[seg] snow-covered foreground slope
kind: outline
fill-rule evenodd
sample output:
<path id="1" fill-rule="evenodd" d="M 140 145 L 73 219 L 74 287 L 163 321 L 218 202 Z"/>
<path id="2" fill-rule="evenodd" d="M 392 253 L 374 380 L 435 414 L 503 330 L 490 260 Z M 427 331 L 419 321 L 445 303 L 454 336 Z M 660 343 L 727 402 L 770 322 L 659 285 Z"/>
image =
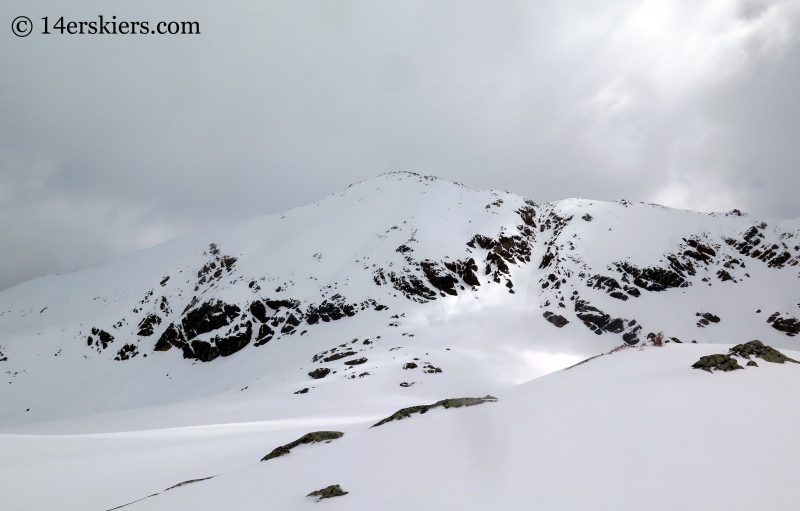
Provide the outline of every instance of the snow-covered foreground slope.
<path id="1" fill-rule="evenodd" d="M 501 402 L 441 413 L 447 422 L 497 409 L 502 422 L 511 401 L 579 371 L 572 369 L 529 384 L 524 383 L 623 344 L 639 346 L 660 331 L 671 341 L 663 353 L 692 353 L 756 339 L 780 349 L 800 350 L 800 221 L 758 219 L 736 212 L 708 215 L 643 204 L 572 199 L 542 205 L 508 192 L 478 191 L 431 177 L 396 172 L 363 182 L 313 204 L 239 224 L 224 231 L 175 240 L 98 268 L 30 281 L 0 292 L 0 439 L 4 453 L 0 494 L 19 496 L 17 509 L 90 509 L 105 509 L 154 493 L 183 480 L 247 469 L 255 450 L 268 449 L 315 429 L 336 428 L 349 433 L 326 448 L 353 443 L 365 424 L 405 407 L 453 397 L 497 395 Z M 464 467 L 454 450 L 454 472 L 477 469 L 478 458 Z M 639 365 L 619 370 L 619 378 L 635 378 Z M 137 505 L 158 505 L 169 497 L 162 495 Z M 609 364 L 605 356 L 579 368 Z M 228 475 L 198 484 L 213 487 Z M 581 385 L 604 387 L 589 376 Z M 440 413 L 432 410 L 414 428 Z M 464 484 L 465 471 L 451 484 Z"/>
<path id="2" fill-rule="evenodd" d="M 51 437 L 4 435 L 2 449 L 19 460 L 13 465 L 5 461 L 0 480 L 24 482 L 4 488 L 4 501 L 14 509 L 106 509 L 158 493 L 123 509 L 137 511 L 302 509 L 393 510 L 422 509 L 533 509 L 554 510 L 795 509 L 800 473 L 797 469 L 800 449 L 796 436 L 800 423 L 795 391 L 800 385 L 800 364 L 772 364 L 756 358 L 759 366 L 713 375 L 690 367 L 701 356 L 728 351 L 726 345 L 669 344 L 664 347 L 629 348 L 497 393 L 499 401 L 466 408 L 435 409 L 370 429 L 376 418 L 334 417 L 321 421 L 268 422 L 128 433 Z M 287 455 L 265 461 L 258 461 L 276 447 L 315 430 L 336 430 L 345 433 L 339 440 L 296 447 Z M 316 502 L 308 493 L 337 483 L 348 495 Z M 179 482 L 211 476 L 216 477 L 163 491 Z M 800 353 L 786 350 L 784 354 L 800 360 Z M 61 459 L 59 463 L 45 464 L 44 458 Z"/>

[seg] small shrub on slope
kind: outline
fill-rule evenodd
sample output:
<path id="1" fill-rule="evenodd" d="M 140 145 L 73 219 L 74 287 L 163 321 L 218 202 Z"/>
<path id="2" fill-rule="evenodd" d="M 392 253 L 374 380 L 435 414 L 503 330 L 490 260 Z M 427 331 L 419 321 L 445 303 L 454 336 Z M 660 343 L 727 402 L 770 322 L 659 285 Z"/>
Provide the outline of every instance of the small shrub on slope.
<path id="1" fill-rule="evenodd" d="M 652 345 L 658 347 L 663 347 L 664 345 L 664 336 L 663 332 L 658 332 L 652 340 Z"/>

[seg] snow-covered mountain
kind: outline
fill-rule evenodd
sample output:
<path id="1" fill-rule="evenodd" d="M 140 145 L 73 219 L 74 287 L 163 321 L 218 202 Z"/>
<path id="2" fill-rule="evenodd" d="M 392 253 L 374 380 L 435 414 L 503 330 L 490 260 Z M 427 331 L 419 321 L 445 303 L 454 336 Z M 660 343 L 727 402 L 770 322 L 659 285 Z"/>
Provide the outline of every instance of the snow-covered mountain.
<path id="1" fill-rule="evenodd" d="M 174 482 L 239 469 L 253 461 L 253 441 L 264 450 L 278 440 L 325 428 L 358 428 L 401 408 L 455 397 L 497 395 L 501 401 L 451 412 L 434 410 L 408 428 L 421 428 L 439 414 L 448 417 L 442 428 L 480 428 L 494 409 L 521 424 L 512 407 L 566 378 L 565 387 L 547 395 L 569 398 L 568 388 L 591 385 L 593 370 L 579 368 L 528 382 L 619 346 L 641 346 L 661 331 L 670 344 L 665 349 L 627 350 L 584 366 L 606 368 L 596 384 L 627 370 L 621 360 L 647 360 L 655 373 L 687 372 L 681 388 L 708 375 L 687 366 L 684 359 L 726 351 L 728 345 L 758 339 L 775 348 L 797 351 L 800 328 L 800 221 L 754 218 L 743 213 L 701 214 L 650 204 L 571 199 L 542 205 L 508 192 L 477 191 L 432 177 L 393 172 L 361 183 L 316 203 L 252 220 L 222 231 L 175 240 L 101 267 L 67 275 L 42 277 L 0 292 L 0 365 L 6 378 L 0 398 L 0 438 L 16 456 L 0 468 L 14 474 L 12 487 L 0 490 L 14 496 L 31 490 L 51 458 L 31 462 L 28 476 L 16 455 L 29 458 L 51 440 L 56 451 L 103 445 L 109 460 L 62 462 L 77 474 L 95 471 L 94 494 L 51 464 L 52 481 L 65 481 L 58 499 L 64 509 L 108 509 L 164 489 L 165 477 Z M 143 451 L 160 453 L 161 461 L 147 465 L 146 456 L 132 463 L 137 476 L 97 469 Z M 200 509 L 196 496 L 178 504 L 162 495 L 134 505 L 130 509 Z M 324 501 L 326 505 L 374 509 L 378 500 L 352 495 Z M 791 364 L 762 370 L 788 389 L 796 372 Z M 376 441 L 349 434 L 329 447 L 333 457 L 355 437 L 368 452 Z M 22 500 L 15 509 L 48 509 L 48 493 Z M 461 467 L 455 484 L 475 484 L 483 472 Z M 428 477 L 403 464 L 413 475 L 390 474 L 412 485 Z M 609 407 L 625 396 L 620 383 L 609 383 Z M 172 496 L 221 483 L 209 482 L 168 493 Z M 186 444 L 209 450 L 208 456 L 185 452 Z M 501 442 L 501 429 L 492 429 L 485 442 Z M 275 508 L 291 509 L 291 501 L 276 497 Z M 388 434 L 384 442 L 401 442 L 405 433 Z M 224 506 L 206 495 L 208 510 Z M 653 352 L 672 353 L 652 362 Z M 419 446 L 407 452 L 425 458 Z M 302 483 L 300 478 L 269 490 Z M 493 453 L 484 462 L 500 463 Z M 557 421 L 544 428 L 567 427 Z M 336 466 L 332 459 L 317 466 Z"/>

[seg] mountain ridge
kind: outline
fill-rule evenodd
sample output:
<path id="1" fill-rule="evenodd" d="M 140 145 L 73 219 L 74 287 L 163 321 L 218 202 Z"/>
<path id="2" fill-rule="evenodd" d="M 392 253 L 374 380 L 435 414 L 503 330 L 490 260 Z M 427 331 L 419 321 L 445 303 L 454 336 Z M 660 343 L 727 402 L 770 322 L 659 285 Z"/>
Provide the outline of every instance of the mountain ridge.
<path id="1" fill-rule="evenodd" d="M 729 342 L 730 332 L 762 339 L 779 347 L 797 349 L 793 338 L 800 330 L 796 280 L 800 248 L 800 220 L 762 220 L 738 212 L 703 214 L 626 201 L 605 202 L 574 198 L 541 205 L 510 192 L 478 191 L 436 178 L 409 173 L 393 173 L 357 183 L 315 203 L 240 223 L 224 231 L 174 240 L 97 268 L 58 277 L 39 278 L 0 292 L 0 358 L 10 380 L 0 411 L 0 426 L 61 419 L 73 413 L 103 413 L 213 395 L 267 378 L 274 393 L 287 378 L 299 391 L 314 382 L 327 387 L 346 378 L 366 381 L 384 378 L 418 389 L 405 375 L 418 374 L 430 388 L 447 388 L 450 370 L 441 361 L 445 352 L 460 349 L 460 370 L 481 374 L 487 390 L 534 377 L 625 343 L 636 344 L 662 330 L 672 342 Z M 442 352 L 437 360 L 414 356 L 396 365 L 390 348 L 413 345 L 419 353 Z M 537 352 L 526 359 L 514 376 L 503 375 L 513 354 Z M 108 390 L 89 383 L 79 392 L 75 379 L 115 381 Z M 182 381 L 170 380 L 168 391 L 152 376 L 160 371 Z M 326 367 L 330 373 L 315 381 L 307 373 Z M 220 369 L 190 372 L 199 364 Z M 530 361 L 549 357 L 548 368 Z M 472 349 L 483 361 L 466 355 Z M 351 353 L 325 362 L 333 354 Z M 365 358 L 362 364 L 343 364 Z"/>

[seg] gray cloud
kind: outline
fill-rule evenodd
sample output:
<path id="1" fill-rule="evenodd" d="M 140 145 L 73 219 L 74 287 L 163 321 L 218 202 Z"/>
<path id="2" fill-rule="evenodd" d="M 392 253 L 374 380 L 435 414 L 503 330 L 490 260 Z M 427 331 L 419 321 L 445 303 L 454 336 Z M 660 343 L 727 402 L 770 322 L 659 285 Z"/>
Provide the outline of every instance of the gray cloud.
<path id="1" fill-rule="evenodd" d="M 18 15 L 90 19 L 100 14 L 131 20 L 199 20 L 201 36 L 31 36 L 19 40 L 6 29 L 0 36 L 0 289 L 43 273 L 64 272 L 91 266 L 180 235 L 222 227 L 235 221 L 300 205 L 386 171 L 407 170 L 433 174 L 478 188 L 503 188 L 543 201 L 579 196 L 601 199 L 627 198 L 707 211 L 738 208 L 773 217 L 800 217 L 797 136 L 800 132 L 800 1 L 554 2 L 288 2 L 154 2 L 44 1 L 31 8 L 28 2 L 9 0 L 0 7 L 5 26 Z"/>

